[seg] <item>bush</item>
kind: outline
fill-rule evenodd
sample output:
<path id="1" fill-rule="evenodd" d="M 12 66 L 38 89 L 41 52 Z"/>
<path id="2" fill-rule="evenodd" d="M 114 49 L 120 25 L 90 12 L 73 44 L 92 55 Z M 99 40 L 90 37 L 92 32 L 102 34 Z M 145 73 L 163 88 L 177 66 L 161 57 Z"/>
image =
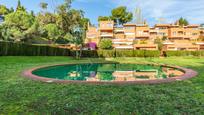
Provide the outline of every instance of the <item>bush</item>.
<path id="1" fill-rule="evenodd" d="M 160 55 L 160 51 L 154 50 L 134 50 L 134 57 L 159 57 Z"/>
<path id="2" fill-rule="evenodd" d="M 154 50 L 145 50 L 144 53 L 144 57 L 159 57 L 160 55 L 160 51 Z"/>
<path id="3" fill-rule="evenodd" d="M 96 50 L 86 50 L 82 51 L 82 57 L 90 57 L 97 58 L 98 56 L 98 54 Z"/>
<path id="4" fill-rule="evenodd" d="M 115 52 L 115 50 L 98 50 L 97 53 L 98 57 L 108 57 L 106 58 L 116 57 Z"/>
<path id="5" fill-rule="evenodd" d="M 134 57 L 134 50 L 116 50 L 116 57 Z"/>
<path id="6" fill-rule="evenodd" d="M 102 49 L 112 49 L 112 40 L 108 39 L 102 39 L 99 44 L 99 47 Z"/>

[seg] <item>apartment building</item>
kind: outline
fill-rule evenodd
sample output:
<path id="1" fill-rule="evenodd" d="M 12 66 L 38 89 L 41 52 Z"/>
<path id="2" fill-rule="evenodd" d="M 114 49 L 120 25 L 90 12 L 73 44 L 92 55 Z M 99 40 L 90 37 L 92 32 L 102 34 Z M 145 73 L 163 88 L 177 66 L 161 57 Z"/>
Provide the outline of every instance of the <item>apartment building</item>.
<path id="1" fill-rule="evenodd" d="M 97 44 L 98 44 L 100 39 L 99 40 L 99 36 L 98 29 L 96 27 L 92 26 L 91 27 L 88 23 L 88 28 L 86 34 L 86 38 L 88 39 L 85 39 L 85 43 L 88 43 L 93 42 Z"/>
<path id="2" fill-rule="evenodd" d="M 113 33 L 114 31 L 114 22 L 112 21 L 100 21 L 99 24 L 99 36 L 101 39 L 106 38 L 108 38 L 113 39 L 114 35 Z"/>
<path id="3" fill-rule="evenodd" d="M 204 43 L 202 40 L 198 40 L 198 38 L 204 37 L 204 27 L 200 27 L 199 25 L 195 25 L 181 26 L 173 24 L 157 24 L 153 27 L 150 27 L 146 24 L 141 24 L 127 23 L 120 27 L 115 27 L 113 21 L 101 21 L 100 20 L 98 29 L 95 27 L 89 27 L 88 31 L 87 32 L 87 37 L 89 40 L 92 36 L 100 41 L 100 39 L 111 39 L 113 42 L 113 47 L 116 49 L 127 49 L 148 50 L 158 50 L 158 45 L 154 43 L 155 39 L 160 39 L 164 40 L 163 45 L 163 50 L 188 50 L 193 51 L 200 50 L 204 50 Z"/>
<path id="4" fill-rule="evenodd" d="M 165 38 L 169 36 L 169 27 L 172 25 L 168 24 L 156 24 L 154 27 L 150 28 L 150 39 L 154 39 L 158 38 L 163 39 L 165 36 Z"/>

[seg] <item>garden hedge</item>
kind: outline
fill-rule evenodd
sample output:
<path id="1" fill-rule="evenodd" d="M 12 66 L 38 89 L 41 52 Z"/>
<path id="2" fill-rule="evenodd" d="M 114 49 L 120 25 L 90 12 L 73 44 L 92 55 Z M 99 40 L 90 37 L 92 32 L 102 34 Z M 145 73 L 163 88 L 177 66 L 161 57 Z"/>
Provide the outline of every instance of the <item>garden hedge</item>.
<path id="1" fill-rule="evenodd" d="M 5 42 L 0 42 L 0 56 L 68 56 L 70 55 L 70 51 L 67 49 L 60 48 L 48 46 L 43 46 L 31 45 L 19 43 Z"/>
<path id="2" fill-rule="evenodd" d="M 0 56 L 74 56 L 76 55 L 76 51 L 71 51 L 67 49 L 59 48 L 55 47 L 57 46 L 38 45 L 31 45 L 19 43 L 7 42 L 0 42 Z M 91 57 L 97 58 L 99 57 L 103 58 L 118 57 L 159 57 L 160 55 L 160 51 L 144 50 L 99 50 L 95 51 L 85 50 L 87 51 L 82 51 L 82 57 Z M 204 56 L 204 51 L 167 51 L 163 53 L 168 57 L 175 56 Z"/>
<path id="3" fill-rule="evenodd" d="M 85 50 L 87 51 L 82 51 L 82 57 L 93 57 L 108 58 L 115 57 L 113 58 L 118 57 L 159 57 L 160 55 L 160 51 L 156 51 L 140 50 L 101 50 L 93 51 L 89 51 Z M 76 52 L 75 54 L 75 51 L 71 51 L 71 56 L 75 56 Z"/>
<path id="4" fill-rule="evenodd" d="M 167 51 L 165 52 L 167 57 L 176 56 L 204 56 L 204 51 Z"/>

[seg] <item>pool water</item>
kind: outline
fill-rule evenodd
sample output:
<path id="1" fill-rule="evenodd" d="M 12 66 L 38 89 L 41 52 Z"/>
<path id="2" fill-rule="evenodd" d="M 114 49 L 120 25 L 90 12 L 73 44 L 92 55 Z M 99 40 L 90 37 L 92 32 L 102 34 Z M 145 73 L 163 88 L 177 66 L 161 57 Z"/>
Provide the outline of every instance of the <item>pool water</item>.
<path id="1" fill-rule="evenodd" d="M 32 72 L 32 74 L 43 77 L 56 79 L 65 80 L 69 80 L 90 81 L 132 81 L 147 80 L 162 79 L 166 79 L 166 78 L 179 76 L 184 74 L 183 72 L 177 69 L 168 67 L 160 66 L 147 65 L 129 64 L 76 64 L 74 65 L 64 65 L 47 67 L 39 69 L 36 70 Z"/>

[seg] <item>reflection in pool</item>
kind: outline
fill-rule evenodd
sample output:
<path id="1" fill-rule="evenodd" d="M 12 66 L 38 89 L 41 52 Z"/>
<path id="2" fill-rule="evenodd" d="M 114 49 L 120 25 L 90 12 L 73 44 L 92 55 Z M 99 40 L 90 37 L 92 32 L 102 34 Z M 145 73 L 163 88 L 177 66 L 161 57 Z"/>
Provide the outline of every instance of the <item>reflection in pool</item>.
<path id="1" fill-rule="evenodd" d="M 90 81 L 133 81 L 146 80 L 163 79 L 171 77 L 179 76 L 185 74 L 181 71 L 173 68 L 160 66 L 147 65 L 129 64 L 78 64 L 74 65 L 65 65 L 55 66 L 38 69 L 32 72 L 35 75 L 44 77 L 49 78 L 64 80 L 71 80 Z"/>

